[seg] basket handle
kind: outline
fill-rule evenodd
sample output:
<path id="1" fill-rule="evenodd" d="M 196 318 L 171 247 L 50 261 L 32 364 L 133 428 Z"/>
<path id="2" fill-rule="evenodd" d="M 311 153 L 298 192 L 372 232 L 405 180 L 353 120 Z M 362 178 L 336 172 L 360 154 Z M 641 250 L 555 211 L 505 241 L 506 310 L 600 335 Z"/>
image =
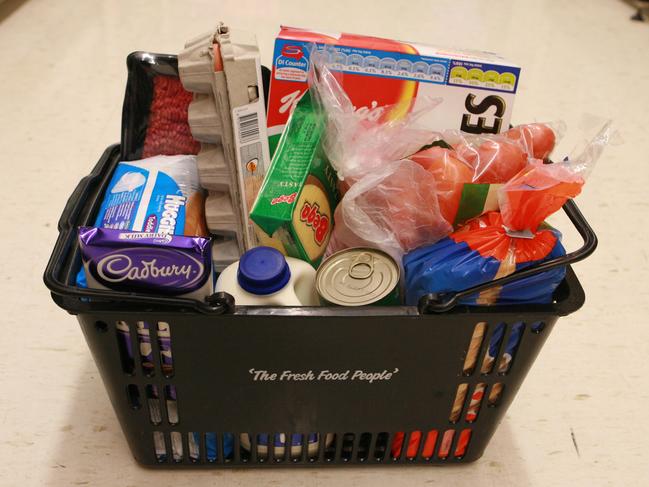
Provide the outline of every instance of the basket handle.
<path id="1" fill-rule="evenodd" d="M 116 154 L 119 150 L 119 144 L 113 144 L 106 149 L 99 160 L 96 164 L 91 173 L 81 179 L 67 201 L 58 223 L 58 228 L 59 232 L 70 228 L 77 221 L 79 213 L 83 208 L 87 195 L 93 188 L 96 184 L 98 179 L 105 177 L 106 168 L 109 166 L 110 161 Z"/>
<path id="2" fill-rule="evenodd" d="M 69 227 L 69 222 L 76 217 L 78 210 L 78 202 L 87 191 L 91 181 L 91 176 L 84 176 L 79 182 L 67 201 L 58 222 L 58 229 L 60 233 L 65 228 Z"/>
<path id="3" fill-rule="evenodd" d="M 596 249 L 598 242 L 596 235 L 573 200 L 568 200 L 562 207 L 582 238 L 584 243 L 579 249 L 564 256 L 556 258 L 528 268 L 517 271 L 507 276 L 472 287 L 462 291 L 436 294 L 431 293 L 421 297 L 418 303 L 419 313 L 424 314 L 440 313 L 448 311 L 457 305 L 460 299 L 486 290 L 494 287 L 500 286 L 550 270 L 560 266 L 565 266 L 583 260 L 592 254 Z"/>

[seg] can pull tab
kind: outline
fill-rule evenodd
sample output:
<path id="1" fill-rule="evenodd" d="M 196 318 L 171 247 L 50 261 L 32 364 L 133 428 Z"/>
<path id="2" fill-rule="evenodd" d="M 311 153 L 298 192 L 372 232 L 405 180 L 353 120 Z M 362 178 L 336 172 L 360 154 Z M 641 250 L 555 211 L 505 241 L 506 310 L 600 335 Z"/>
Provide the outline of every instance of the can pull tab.
<path id="1" fill-rule="evenodd" d="M 349 276 L 355 279 L 366 279 L 370 277 L 373 273 L 374 269 L 374 259 L 371 254 L 366 252 L 362 252 L 353 260 L 349 268 Z"/>

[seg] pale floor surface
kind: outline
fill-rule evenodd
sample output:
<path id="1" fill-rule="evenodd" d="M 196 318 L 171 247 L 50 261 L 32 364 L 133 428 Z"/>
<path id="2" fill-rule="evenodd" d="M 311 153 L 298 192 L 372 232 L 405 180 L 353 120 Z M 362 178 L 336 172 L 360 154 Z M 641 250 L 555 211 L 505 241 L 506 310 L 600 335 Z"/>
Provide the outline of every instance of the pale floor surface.
<path id="1" fill-rule="evenodd" d="M 127 486 L 208 485 L 435 485 L 488 486 L 613 485 L 640 486 L 649 484 L 649 427 L 645 420 L 649 393 L 649 285 L 649 257 L 646 249 L 649 175 L 647 112 L 649 105 L 649 25 L 630 22 L 631 9 L 620 0 L 518 0 L 491 2 L 476 0 L 324 2 L 185 1 L 9 0 L 0 7 L 0 48 L 1 84 L 0 153 L 2 157 L 2 217 L 7 235 L 0 240 L 0 291 L 5 312 L 0 343 L 0 484 L 30 486 L 55 485 Z M 79 179 L 88 172 L 106 146 L 118 140 L 127 54 L 136 49 L 176 53 L 186 40 L 210 28 L 219 19 L 257 33 L 265 64 L 269 63 L 273 39 L 280 23 L 370 34 L 443 45 L 458 45 L 500 52 L 524 67 L 514 117 L 517 122 L 563 118 L 573 130 L 567 136 L 566 147 L 577 140 L 577 127 L 583 112 L 614 118 L 625 143 L 608 149 L 578 202 L 600 237 L 598 253 L 575 268 L 588 295 L 583 310 L 559 322 L 483 458 L 473 465 L 439 468 L 340 469 L 256 471 L 160 472 L 145 470 L 134 464 L 76 321 L 54 305 L 40 279 L 56 237 L 56 223 L 66 199 Z M 578 242 L 569 234 L 568 245 Z"/>

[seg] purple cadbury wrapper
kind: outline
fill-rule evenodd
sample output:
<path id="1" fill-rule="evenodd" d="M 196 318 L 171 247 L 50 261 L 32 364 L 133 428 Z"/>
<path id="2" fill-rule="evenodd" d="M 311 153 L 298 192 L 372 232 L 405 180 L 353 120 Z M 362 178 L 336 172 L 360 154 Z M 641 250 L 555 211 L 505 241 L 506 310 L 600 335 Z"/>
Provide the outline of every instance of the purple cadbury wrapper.
<path id="1" fill-rule="evenodd" d="M 83 263 L 88 279 L 88 286 L 92 288 L 109 289 L 120 291 L 144 292 L 201 299 L 213 292 L 212 285 L 211 240 L 207 238 L 127 231 L 92 227 L 79 227 L 79 240 Z"/>

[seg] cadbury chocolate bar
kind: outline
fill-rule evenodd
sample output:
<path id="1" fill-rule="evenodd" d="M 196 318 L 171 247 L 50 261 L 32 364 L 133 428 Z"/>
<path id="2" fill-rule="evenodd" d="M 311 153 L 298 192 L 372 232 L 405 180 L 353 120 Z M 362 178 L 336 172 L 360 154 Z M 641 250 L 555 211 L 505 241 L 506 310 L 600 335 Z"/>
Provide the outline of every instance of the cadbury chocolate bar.
<path id="1" fill-rule="evenodd" d="M 132 292 L 143 292 L 190 298 L 201 300 L 213 292 L 211 249 L 211 242 L 209 238 L 184 236 L 156 233 L 136 232 L 94 227 L 79 227 L 79 240 L 84 268 L 90 288 Z"/>

